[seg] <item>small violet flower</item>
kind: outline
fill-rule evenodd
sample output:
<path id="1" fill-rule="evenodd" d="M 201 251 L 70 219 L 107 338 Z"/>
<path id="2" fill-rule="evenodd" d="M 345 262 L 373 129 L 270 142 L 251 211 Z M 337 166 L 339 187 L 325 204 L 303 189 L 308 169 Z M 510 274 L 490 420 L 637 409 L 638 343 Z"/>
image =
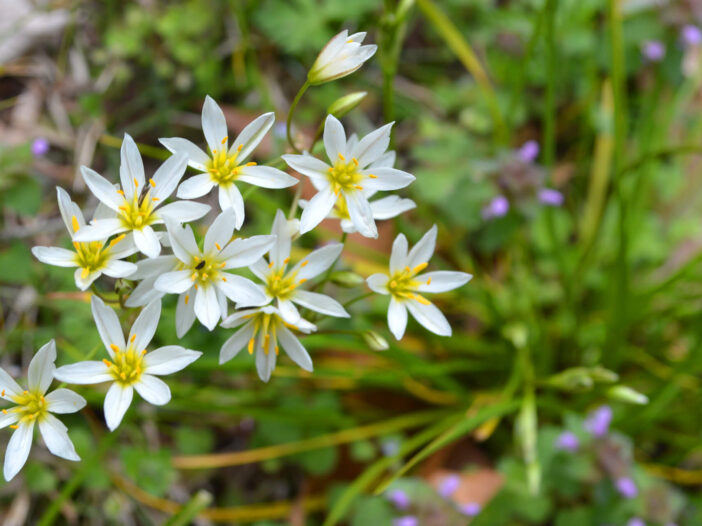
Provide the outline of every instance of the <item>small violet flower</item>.
<path id="1" fill-rule="evenodd" d="M 461 481 L 460 476 L 453 474 L 455 475 L 450 475 L 442 479 L 439 485 L 438 490 L 439 495 L 444 498 L 448 498 L 456 492 L 460 485 Z"/>
<path id="2" fill-rule="evenodd" d="M 565 431 L 559 435 L 555 443 L 556 450 L 557 449 L 570 452 L 574 452 L 578 450 L 579 446 L 579 441 L 576 435 L 569 431 Z"/>
<path id="3" fill-rule="evenodd" d="M 518 151 L 517 155 L 519 159 L 525 163 L 531 163 L 535 161 L 538 156 L 540 149 L 538 142 L 533 140 L 529 140 L 522 145 Z"/>
<path id="4" fill-rule="evenodd" d="M 645 521 L 637 517 L 633 517 L 635 518 L 631 518 L 627 523 L 627 526 L 646 526 Z"/>
<path id="5" fill-rule="evenodd" d="M 387 497 L 390 502 L 399 510 L 404 510 L 408 508 L 411 502 L 409 497 L 405 491 L 397 489 L 390 492 Z"/>
<path id="6" fill-rule="evenodd" d="M 538 193 L 538 198 L 541 203 L 548 206 L 553 206 L 557 207 L 562 205 L 564 201 L 564 197 L 562 193 L 554 189 L 546 188 L 542 188 Z"/>
<path id="7" fill-rule="evenodd" d="M 480 504 L 473 502 L 461 506 L 459 510 L 463 515 L 470 517 L 474 517 L 478 515 L 482 510 L 482 508 Z"/>
<path id="8" fill-rule="evenodd" d="M 642 54 L 648 61 L 653 62 L 660 62 L 665 56 L 666 51 L 665 46 L 661 41 L 650 40 L 643 43 L 642 48 Z"/>
<path id="9" fill-rule="evenodd" d="M 692 24 L 688 24 L 683 27 L 681 31 L 681 37 L 684 45 L 690 47 L 697 46 L 702 44 L 702 30 L 698 27 Z"/>
<path id="10" fill-rule="evenodd" d="M 407 516 L 400 517 L 393 520 L 393 526 L 419 526 L 419 522 L 418 518 L 414 516 L 409 515 Z"/>
<path id="11" fill-rule="evenodd" d="M 44 138 L 37 138 L 32 142 L 31 149 L 33 156 L 38 157 L 45 156 L 43 155 L 47 154 L 50 148 L 49 142 Z"/>
<path id="12" fill-rule="evenodd" d="M 491 219 L 499 217 L 506 215 L 509 210 L 510 206 L 509 202 L 506 197 L 499 195 L 490 201 L 488 205 L 482 209 L 482 215 L 484 219 Z"/>
<path id="13" fill-rule="evenodd" d="M 621 496 L 627 499 L 631 499 L 635 498 L 638 494 L 638 489 L 634 481 L 629 477 L 622 477 L 617 479 L 615 485 L 617 490 Z"/>
<path id="14" fill-rule="evenodd" d="M 608 406 L 604 405 L 591 412 L 585 422 L 584 427 L 590 434 L 597 438 L 601 438 L 607 434 L 612 418 L 612 409 Z"/>

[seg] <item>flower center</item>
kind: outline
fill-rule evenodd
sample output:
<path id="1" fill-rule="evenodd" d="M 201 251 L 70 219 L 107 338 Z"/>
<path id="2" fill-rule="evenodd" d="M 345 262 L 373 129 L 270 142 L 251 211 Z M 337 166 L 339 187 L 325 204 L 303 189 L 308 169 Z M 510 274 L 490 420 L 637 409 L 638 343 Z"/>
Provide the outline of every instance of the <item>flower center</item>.
<path id="1" fill-rule="evenodd" d="M 346 191 L 350 191 L 354 189 L 363 191 L 363 187 L 359 184 L 363 179 L 364 176 L 358 171 L 358 162 L 356 158 L 352 158 L 351 162 L 346 162 L 345 157 L 339 153 L 339 159 L 334 165 L 328 169 L 327 177 L 333 191 L 338 195 L 342 190 Z"/>
<path id="2" fill-rule="evenodd" d="M 48 405 L 43 395 L 37 391 L 33 392 L 25 391 L 20 395 L 13 397 L 14 402 L 19 405 L 9 411 L 20 413 L 20 422 L 35 420 L 39 420 L 48 414 Z M 7 413 L 7 410 L 3 410 L 3 413 Z"/>
<path id="3" fill-rule="evenodd" d="M 298 286 L 306 281 L 306 279 L 297 280 L 297 271 L 293 272 L 286 276 L 285 273 L 285 268 L 281 268 L 279 271 L 269 274 L 266 281 L 266 292 L 271 296 L 283 300 L 289 299 L 293 292 Z"/>
<path id="4" fill-rule="evenodd" d="M 135 336 L 132 336 L 132 340 L 126 350 L 121 350 L 114 343 L 111 347 L 114 352 L 113 362 L 106 359 L 102 360 L 109 369 L 109 373 L 114 377 L 115 381 L 125 386 L 131 385 L 138 382 L 143 372 L 143 357 L 146 353 L 146 349 L 139 352 L 132 346 Z"/>
<path id="5" fill-rule="evenodd" d="M 223 147 L 222 150 L 213 150 L 211 158 L 206 165 L 207 171 L 215 183 L 219 185 L 228 185 L 235 181 L 240 175 L 242 166 L 237 163 L 238 156 L 244 144 L 239 145 L 236 151 L 231 155 L 227 152 L 226 147 L 227 138 L 225 137 L 222 142 Z M 244 166 L 255 166 L 256 162 L 248 162 Z"/>
<path id="6" fill-rule="evenodd" d="M 196 288 L 198 284 L 204 285 L 216 279 L 220 276 L 220 269 L 224 267 L 225 263 L 219 261 L 214 257 L 207 257 L 193 256 L 193 258 L 190 270 L 192 270 L 191 280 L 194 281 Z M 222 280 L 226 281 L 226 277 L 221 277 Z"/>
<path id="7" fill-rule="evenodd" d="M 249 316 L 257 316 L 254 325 L 254 332 L 248 344 L 248 350 L 249 354 L 253 354 L 258 339 L 259 346 L 263 348 L 265 354 L 268 355 L 272 348 L 277 356 L 279 353 L 279 348 L 277 344 L 277 330 L 278 324 L 281 321 L 275 313 L 258 312 Z"/>
<path id="8" fill-rule="evenodd" d="M 134 195 L 131 201 L 124 200 L 124 204 L 119 207 L 119 218 L 124 226 L 131 230 L 136 229 L 138 230 L 153 223 L 156 219 L 153 213 L 155 202 L 160 199 L 150 196 L 150 189 L 142 197 L 139 187 L 138 181 L 134 178 L 135 190 Z M 155 187 L 154 179 L 149 179 L 149 183 L 151 187 Z M 122 189 L 117 192 L 124 196 Z"/>
<path id="9" fill-rule="evenodd" d="M 77 264 L 82 270 L 82 275 L 83 279 L 87 278 L 90 273 L 100 270 L 105 267 L 109 259 L 111 248 L 124 239 L 124 234 L 114 238 L 106 247 L 104 241 L 82 242 L 72 242 L 76 253 L 75 260 Z M 72 225 L 75 234 L 79 229 L 79 225 L 76 216 L 72 216 Z"/>
<path id="10" fill-rule="evenodd" d="M 403 269 L 394 273 L 391 277 L 387 285 L 387 289 L 395 299 L 400 300 L 413 299 L 424 304 L 429 304 L 430 302 L 418 294 L 414 292 L 422 283 L 415 278 L 417 274 L 427 267 L 427 262 L 415 266 L 412 270 L 407 266 Z"/>

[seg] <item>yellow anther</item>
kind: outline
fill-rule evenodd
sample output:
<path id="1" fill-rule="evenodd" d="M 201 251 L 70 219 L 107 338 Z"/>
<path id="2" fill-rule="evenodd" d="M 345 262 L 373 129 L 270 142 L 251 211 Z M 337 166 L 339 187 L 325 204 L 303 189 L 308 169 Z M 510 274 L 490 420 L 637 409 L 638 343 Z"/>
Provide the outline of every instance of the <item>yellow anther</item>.
<path id="1" fill-rule="evenodd" d="M 81 248 L 79 243 L 77 242 L 72 242 L 73 245 L 76 250 L 79 250 Z"/>
<path id="2" fill-rule="evenodd" d="M 300 285 L 301 284 L 307 281 L 307 279 L 305 278 L 303 278 L 299 280 Z"/>
<path id="3" fill-rule="evenodd" d="M 304 267 L 310 262 L 308 260 L 304 260 L 301 264 L 301 265 L 299 266 Z"/>
<path id="4" fill-rule="evenodd" d="M 275 347 L 275 354 L 278 355 L 279 353 L 279 347 L 277 344 Z"/>
<path id="5" fill-rule="evenodd" d="M 16 430 L 17 428 L 18 430 L 18 425 L 10 425 L 9 427 L 12 429 Z"/>
<path id="6" fill-rule="evenodd" d="M 197 291 L 198 288 L 198 284 L 195 284 L 194 287 Z"/>
<path id="7" fill-rule="evenodd" d="M 221 246 L 217 243 L 215 243 L 215 248 L 216 246 L 217 250 L 221 251 L 222 250 Z"/>
<path id="8" fill-rule="evenodd" d="M 203 273 L 202 275 L 202 279 L 206 280 L 208 278 L 208 274 L 207 273 Z"/>
<path id="9" fill-rule="evenodd" d="M 363 186 L 359 185 L 354 185 L 354 187 L 358 190 L 363 190 Z"/>
<path id="10" fill-rule="evenodd" d="M 125 205 L 122 205 L 118 207 L 118 209 L 126 212 L 128 209 L 129 208 Z"/>
<path id="11" fill-rule="evenodd" d="M 247 162 L 245 166 L 255 166 L 258 164 L 255 162 Z"/>
<path id="12" fill-rule="evenodd" d="M 290 257 L 288 257 L 283 260 L 283 264 L 288 264 L 290 261 Z"/>
<path id="13" fill-rule="evenodd" d="M 240 144 L 237 148 L 237 152 L 240 152 L 242 150 L 243 146 L 243 144 Z"/>
<path id="14" fill-rule="evenodd" d="M 222 281 L 227 282 L 227 281 L 226 277 L 222 277 Z"/>
<path id="15" fill-rule="evenodd" d="M 368 177 L 373 179 L 377 179 L 377 176 L 373 174 L 369 174 Z"/>
<path id="16" fill-rule="evenodd" d="M 127 235 L 123 234 L 110 241 L 109 246 L 112 247 L 113 247 L 125 238 L 126 236 Z"/>
<path id="17" fill-rule="evenodd" d="M 426 305 L 430 305 L 430 301 L 420 295 L 413 295 L 413 299 L 420 303 L 421 304 Z"/>
<path id="18" fill-rule="evenodd" d="M 132 344 L 135 340 L 137 335 L 135 334 L 133 334 L 130 339 L 130 341 Z"/>
<path id="19" fill-rule="evenodd" d="M 274 264 L 274 262 L 272 261 L 268 264 L 268 268 L 272 268 Z"/>
<path id="20" fill-rule="evenodd" d="M 197 274 L 195 271 L 191 276 L 191 280 L 194 281 L 197 279 Z"/>
<path id="21" fill-rule="evenodd" d="M 102 361 L 107 367 L 111 367 L 112 365 L 112 364 L 109 360 L 105 359 L 102 360 Z"/>
<path id="22" fill-rule="evenodd" d="M 425 262 L 415 266 L 412 271 L 412 272 L 416 274 L 424 269 L 429 265 L 427 264 L 429 263 Z"/>
<path id="23" fill-rule="evenodd" d="M 228 140 L 228 136 L 226 136 L 222 139 L 221 143 L 222 145 L 226 144 Z"/>
<path id="24" fill-rule="evenodd" d="M 6 391 L 4 388 L 0 394 L 0 396 L 3 396 L 4 397 L 6 393 Z"/>
<path id="25" fill-rule="evenodd" d="M 149 179 L 149 184 L 153 187 L 155 188 L 156 187 L 156 183 L 154 182 L 152 178 Z"/>
<path id="26" fill-rule="evenodd" d="M 352 161 L 357 167 L 358 165 L 359 164 L 357 159 L 354 157 L 353 156 Z"/>
<path id="27" fill-rule="evenodd" d="M 121 380 L 125 380 L 126 378 L 126 374 L 123 372 L 121 372 L 119 376 L 121 376 L 119 377 L 123 379 Z"/>
<path id="28" fill-rule="evenodd" d="M 406 272 L 410 272 L 411 270 L 409 266 L 405 266 L 404 269 Z"/>
<path id="29" fill-rule="evenodd" d="M 117 353 L 121 351 L 120 350 L 119 347 L 115 344 L 110 344 L 110 347 L 113 351 Z"/>
<path id="30" fill-rule="evenodd" d="M 393 279 L 390 283 L 390 286 L 394 288 L 397 286 L 397 282 L 394 280 Z"/>
<path id="31" fill-rule="evenodd" d="M 152 197 L 152 199 L 151 197 L 152 201 L 158 201 L 161 199 L 157 197 Z"/>
<path id="32" fill-rule="evenodd" d="M 133 179 L 135 186 L 136 187 L 138 188 L 139 184 L 138 180 L 135 178 Z"/>
<path id="33" fill-rule="evenodd" d="M 118 188 L 117 193 L 123 196 L 125 195 L 123 190 L 119 189 Z"/>
<path id="34" fill-rule="evenodd" d="M 74 232 L 77 232 L 79 230 L 80 226 L 76 216 L 74 214 L 71 219 L 71 221 L 72 227 Z"/>
<path id="35" fill-rule="evenodd" d="M 2 409 L 3 414 L 8 414 L 8 411 L 6 409 Z"/>
<path id="36" fill-rule="evenodd" d="M 82 279 L 86 279 L 90 273 L 89 269 L 87 268 L 83 268 L 81 272 L 81 277 Z"/>
<path id="37" fill-rule="evenodd" d="M 345 157 L 340 153 L 338 153 L 338 156 L 340 160 L 345 161 Z"/>
<path id="38" fill-rule="evenodd" d="M 431 284 L 432 279 L 431 277 L 427 279 L 426 284 L 429 285 Z"/>
<path id="39" fill-rule="evenodd" d="M 184 304 L 187 305 L 189 301 L 189 295 L 186 295 L 184 299 Z"/>
<path id="40" fill-rule="evenodd" d="M 145 350 L 144 348 L 141 352 L 141 355 L 144 356 L 147 352 L 146 348 Z"/>
<path id="41" fill-rule="evenodd" d="M 213 151 L 213 154 L 217 155 L 215 154 L 217 154 L 217 150 L 215 148 Z"/>
<path id="42" fill-rule="evenodd" d="M 253 354 L 255 341 L 252 337 L 249 341 L 248 346 L 248 350 L 249 354 Z"/>

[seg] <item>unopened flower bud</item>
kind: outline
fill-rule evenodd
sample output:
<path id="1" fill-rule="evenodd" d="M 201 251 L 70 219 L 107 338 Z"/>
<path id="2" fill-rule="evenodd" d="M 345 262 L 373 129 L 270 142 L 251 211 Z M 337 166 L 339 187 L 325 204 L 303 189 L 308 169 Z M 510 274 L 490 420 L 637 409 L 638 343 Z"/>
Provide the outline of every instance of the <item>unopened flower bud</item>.
<path id="1" fill-rule="evenodd" d="M 642 405 L 648 404 L 648 397 L 641 393 L 627 386 L 621 385 L 617 385 L 609 389 L 607 393 L 610 398 L 624 402 Z"/>
<path id="2" fill-rule="evenodd" d="M 347 30 L 343 30 L 329 41 L 319 54 L 308 74 L 308 82 L 313 85 L 325 83 L 348 75 L 360 68 L 363 63 L 374 55 L 377 49 L 377 45 L 361 45 L 366 34 L 364 31 L 349 36 Z"/>
<path id="3" fill-rule="evenodd" d="M 339 98 L 330 105 L 327 110 L 327 113 L 332 115 L 337 118 L 341 118 L 347 114 L 360 104 L 360 103 L 367 94 L 367 92 L 364 91 L 360 92 L 354 92 Z"/>
<path id="4" fill-rule="evenodd" d="M 369 347 L 371 349 L 375 351 L 386 351 L 389 347 L 388 341 L 376 332 L 371 330 L 369 330 L 362 333 L 362 337 L 365 342 Z"/>
<path id="5" fill-rule="evenodd" d="M 349 288 L 354 288 L 360 285 L 364 282 L 364 278 L 356 273 L 347 271 L 340 271 L 332 273 L 330 277 L 330 281 L 335 284 L 342 287 Z"/>

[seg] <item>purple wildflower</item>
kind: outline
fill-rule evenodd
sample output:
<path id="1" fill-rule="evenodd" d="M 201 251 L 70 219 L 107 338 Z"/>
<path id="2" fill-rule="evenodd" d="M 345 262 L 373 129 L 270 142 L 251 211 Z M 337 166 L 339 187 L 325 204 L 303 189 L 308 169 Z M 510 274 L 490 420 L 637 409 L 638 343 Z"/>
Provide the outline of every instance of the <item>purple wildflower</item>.
<path id="1" fill-rule="evenodd" d="M 499 195 L 490 201 L 490 202 L 487 206 L 483 208 L 482 215 L 484 219 L 490 219 L 506 215 L 509 210 L 510 206 L 509 202 L 506 197 Z"/>
<path id="2" fill-rule="evenodd" d="M 419 522 L 416 516 L 407 515 L 409 516 L 400 517 L 393 520 L 393 526 L 419 526 Z"/>
<path id="3" fill-rule="evenodd" d="M 473 517 L 478 515 L 482 510 L 482 508 L 480 504 L 473 502 L 460 506 L 460 512 L 464 515 L 469 517 Z"/>
<path id="4" fill-rule="evenodd" d="M 518 151 L 518 155 L 519 159 L 525 163 L 533 163 L 538 156 L 540 149 L 538 142 L 533 140 L 529 140 L 522 145 Z"/>
<path id="5" fill-rule="evenodd" d="M 666 51 L 665 46 L 661 41 L 650 40 L 643 43 L 642 50 L 642 54 L 648 61 L 653 62 L 658 62 L 662 60 L 665 56 Z"/>
<path id="6" fill-rule="evenodd" d="M 549 188 L 541 188 L 538 193 L 538 198 L 541 203 L 548 206 L 555 206 L 557 207 L 562 205 L 564 201 L 564 197 L 562 193 L 557 190 Z"/>
<path id="7" fill-rule="evenodd" d="M 627 526 L 646 526 L 645 522 L 640 518 L 636 517 L 632 518 L 627 522 Z"/>
<path id="8" fill-rule="evenodd" d="M 445 498 L 449 498 L 459 488 L 461 481 L 460 477 L 454 474 L 444 477 L 441 481 L 439 485 L 438 491 L 439 495 Z"/>
<path id="9" fill-rule="evenodd" d="M 50 146 L 48 141 L 44 138 L 37 138 L 32 142 L 31 149 L 32 154 L 36 157 L 40 157 L 45 155 L 49 150 Z"/>
<path id="10" fill-rule="evenodd" d="M 616 480 L 616 488 L 621 496 L 627 499 L 631 499 L 635 498 L 638 494 L 638 489 L 634 481 L 629 477 L 622 477 Z"/>
<path id="11" fill-rule="evenodd" d="M 561 450 L 566 451 L 573 452 L 577 451 L 579 447 L 579 440 L 575 434 L 569 431 L 563 431 L 558 437 L 555 443 L 555 448 Z"/>
<path id="12" fill-rule="evenodd" d="M 692 24 L 688 24 L 683 27 L 681 31 L 681 37 L 684 45 L 689 46 L 697 46 L 702 44 L 702 30 L 698 27 Z"/>
<path id="13" fill-rule="evenodd" d="M 606 405 L 599 407 L 588 415 L 584 425 L 585 429 L 596 438 L 601 438 L 607 434 L 612 418 L 612 411 L 610 407 Z"/>
<path id="14" fill-rule="evenodd" d="M 387 498 L 397 509 L 402 510 L 407 509 L 411 502 L 409 497 L 405 491 L 399 490 L 394 490 L 388 494 Z"/>

